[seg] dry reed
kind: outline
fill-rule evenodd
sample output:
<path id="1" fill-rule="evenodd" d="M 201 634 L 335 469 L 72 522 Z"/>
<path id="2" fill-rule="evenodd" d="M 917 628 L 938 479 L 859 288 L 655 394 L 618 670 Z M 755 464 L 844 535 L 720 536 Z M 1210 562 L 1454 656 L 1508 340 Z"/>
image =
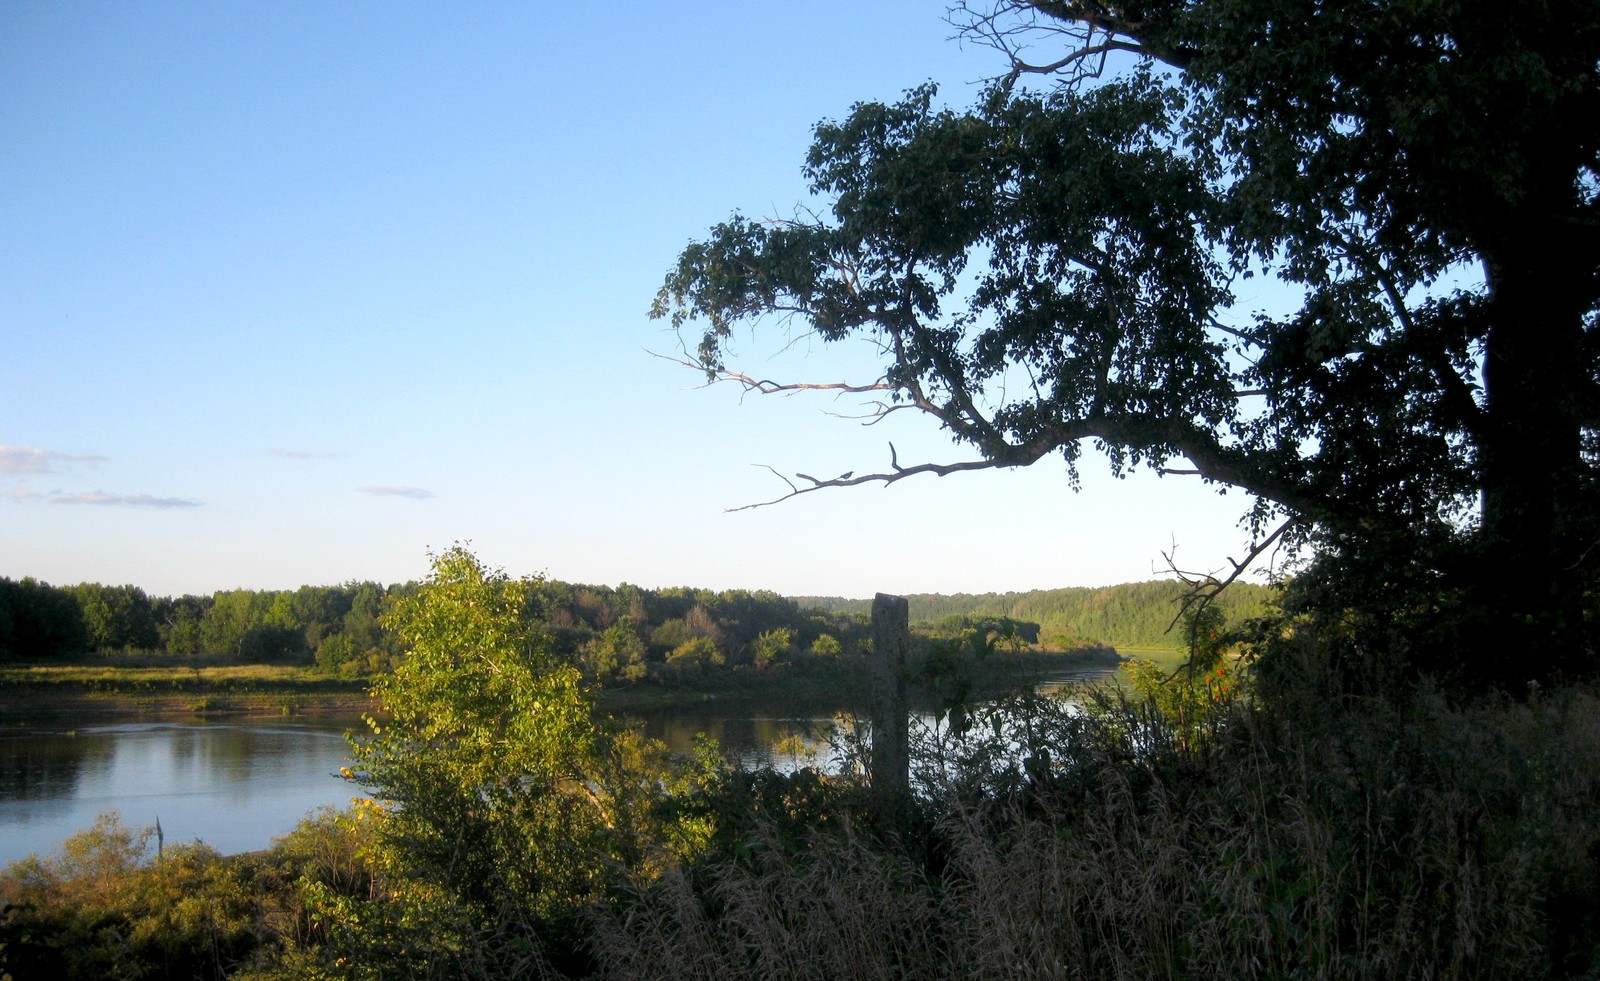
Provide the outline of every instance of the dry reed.
<path id="1" fill-rule="evenodd" d="M 1567 691 L 1534 700 L 1455 707 L 1425 692 L 1404 703 L 1222 705 L 1202 740 L 1177 739 L 1141 707 L 1110 698 L 1090 717 L 1028 707 L 988 736 L 1008 751 L 945 739 L 942 759 L 922 761 L 921 774 L 937 819 L 922 847 L 891 846 L 847 833 L 820 835 L 799 850 L 756 840 L 743 858 L 671 873 L 595 919 L 594 952 L 608 977 L 1322 978 L 1327 979 L 1590 977 L 1600 926 L 1600 703 L 1585 691 Z"/>

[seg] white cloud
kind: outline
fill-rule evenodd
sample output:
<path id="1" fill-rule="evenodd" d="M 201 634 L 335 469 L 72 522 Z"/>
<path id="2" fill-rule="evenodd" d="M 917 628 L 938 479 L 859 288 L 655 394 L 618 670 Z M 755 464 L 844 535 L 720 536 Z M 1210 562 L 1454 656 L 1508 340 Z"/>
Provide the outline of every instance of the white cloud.
<path id="1" fill-rule="evenodd" d="M 364 486 L 357 489 L 363 493 L 378 496 L 392 496 L 403 497 L 420 500 L 434 497 L 431 491 L 421 488 L 406 486 Z"/>
<path id="2" fill-rule="evenodd" d="M 74 455 L 32 447 L 0 444 L 0 477 L 16 477 L 53 472 L 52 463 L 98 463 L 107 461 L 106 457 L 94 455 Z"/>
<path id="3" fill-rule="evenodd" d="M 160 497 L 148 494 L 117 494 L 99 490 L 84 492 L 66 492 L 56 489 L 45 492 L 34 490 L 27 486 L 26 477 L 57 472 L 58 464 L 96 464 L 107 462 L 108 458 L 97 455 L 77 455 L 27 446 L 0 445 L 0 478 L 18 479 L 21 485 L 12 488 L 7 495 L 15 502 L 42 502 L 51 504 L 112 506 L 159 509 L 191 508 L 201 506 L 202 502 L 188 498 Z"/>
<path id="4" fill-rule="evenodd" d="M 94 491 L 70 494 L 53 493 L 46 498 L 50 504 L 121 506 L 166 509 L 200 507 L 202 502 L 190 499 L 170 497 L 157 497 L 146 494 L 113 494 L 101 491 Z"/>

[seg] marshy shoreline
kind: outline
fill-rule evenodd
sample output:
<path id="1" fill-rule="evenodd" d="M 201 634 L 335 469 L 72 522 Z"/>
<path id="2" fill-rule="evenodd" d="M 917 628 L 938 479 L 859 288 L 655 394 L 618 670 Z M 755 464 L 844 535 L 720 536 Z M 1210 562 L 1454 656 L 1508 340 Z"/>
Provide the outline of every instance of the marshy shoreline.
<path id="1" fill-rule="evenodd" d="M 101 660 L 0 666 L 0 732 L 14 733 L 67 726 L 221 718 L 354 717 L 381 710 L 369 691 L 372 679 L 332 677 L 308 667 L 254 664 L 110 665 Z M 610 714 L 722 704 L 779 702 L 797 710 L 846 708 L 865 698 L 869 683 L 868 666 L 853 659 L 835 666 L 766 674 L 731 674 L 703 686 L 646 684 L 594 690 L 597 707 Z M 1126 659 L 1110 648 L 1067 652 L 997 653 L 964 665 L 965 681 L 977 695 L 996 694 L 1066 673 L 1114 668 Z"/>

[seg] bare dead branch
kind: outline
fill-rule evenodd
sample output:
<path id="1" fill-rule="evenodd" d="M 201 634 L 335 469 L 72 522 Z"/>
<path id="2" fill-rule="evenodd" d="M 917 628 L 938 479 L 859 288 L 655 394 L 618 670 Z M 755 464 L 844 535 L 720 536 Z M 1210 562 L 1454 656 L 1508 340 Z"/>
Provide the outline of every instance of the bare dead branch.
<path id="1" fill-rule="evenodd" d="M 1114 51 L 1124 51 L 1144 56 L 1148 55 L 1147 49 L 1141 44 L 1113 40 L 1093 45 L 1086 45 L 1053 62 L 1042 64 L 1032 64 L 1017 58 L 1013 58 L 1011 71 L 1008 75 L 1008 84 L 1013 84 L 1022 74 L 1052 75 L 1060 73 L 1069 68 L 1074 68 L 1073 80 L 1098 78 L 1102 76 L 1108 55 Z M 1097 58 L 1092 66 L 1079 64 Z"/>
<path id="2" fill-rule="evenodd" d="M 892 408 L 916 408 L 939 420 L 957 439 L 979 447 L 987 460 L 955 464 L 931 464 L 904 468 L 892 454 L 891 472 L 857 477 L 851 480 L 818 481 L 802 492 L 873 482 L 890 483 L 916 473 L 944 474 L 959 471 L 1027 466 L 1066 446 L 1087 439 L 1150 448 L 1152 452 L 1171 453 L 1187 458 L 1195 475 L 1242 489 L 1311 521 L 1338 516 L 1322 501 L 1293 479 L 1260 464 L 1239 447 L 1227 445 L 1193 420 L 1147 413 L 1093 411 L 1087 415 L 1043 426 L 1024 440 L 1003 431 L 981 412 L 970 394 L 956 380 L 962 375 L 943 352 L 934 352 L 933 359 L 952 385 L 947 405 L 931 400 L 915 374 L 894 384 L 882 379 L 866 386 L 843 383 L 781 383 L 722 368 L 710 368 L 690 357 L 654 356 L 706 374 L 711 382 L 730 381 L 758 394 L 783 394 L 806 391 L 825 391 L 838 393 L 897 392 L 906 399 Z M 919 328 L 887 323 L 884 330 L 896 364 L 908 364 L 905 331 Z M 749 507 L 765 506 L 795 495 L 790 494 Z"/>
<path id="3" fill-rule="evenodd" d="M 1000 52 L 1010 64 L 1010 70 L 996 79 L 1008 89 L 1023 75 L 1056 75 L 1067 85 L 1077 85 L 1101 76 L 1110 53 L 1123 52 L 1184 67 L 1190 56 L 1153 42 L 1150 23 L 1127 15 L 1121 6 L 1089 0 L 993 0 L 980 6 L 960 0 L 947 11 L 947 20 L 957 29 L 959 38 L 970 40 Z M 1031 59 L 1027 52 L 1038 42 L 1067 52 L 1057 58 Z"/>
<path id="4" fill-rule="evenodd" d="M 919 407 L 907 403 L 895 404 L 887 404 L 880 402 L 870 403 L 870 410 L 858 413 L 851 413 L 824 411 L 824 415 L 844 420 L 861 422 L 862 426 L 873 426 L 881 422 L 892 413 L 904 410 L 913 410 Z"/>
<path id="5" fill-rule="evenodd" d="M 1161 553 L 1169 571 L 1188 587 L 1179 602 L 1179 610 L 1167 627 L 1169 632 L 1187 616 L 1194 617 L 1217 600 L 1220 595 L 1246 572 L 1260 556 L 1282 539 L 1292 528 L 1304 519 L 1295 515 L 1288 518 L 1266 537 L 1252 543 L 1243 560 L 1227 559 L 1233 570 L 1224 579 L 1218 579 L 1214 573 L 1196 573 L 1179 569 L 1175 559 L 1176 547 Z M 1195 637 L 1190 636 L 1186 641 L 1190 649 L 1190 657 L 1169 676 L 1169 681 L 1186 671 L 1194 672 Z"/>
<path id="6" fill-rule="evenodd" d="M 754 391 L 763 394 L 775 394 L 805 391 L 833 391 L 845 394 L 855 394 L 879 391 L 891 391 L 896 387 L 883 380 L 870 384 L 856 385 L 841 382 L 833 383 L 782 383 L 767 379 L 757 379 L 745 374 L 724 368 L 713 368 L 686 358 L 662 354 L 646 350 L 650 355 L 709 375 L 708 384 L 720 382 L 732 382 L 741 386 L 747 391 Z"/>
<path id="7" fill-rule="evenodd" d="M 811 486 L 800 488 L 773 468 L 761 465 L 779 476 L 790 487 L 790 492 L 770 500 L 726 509 L 726 513 L 734 513 L 778 504 L 798 496 L 829 488 L 857 486 L 874 483 L 887 486 L 907 477 L 923 474 L 942 476 L 960 472 L 1004 468 L 1007 464 L 987 460 L 962 462 L 950 464 L 922 464 L 910 467 L 899 466 L 891 443 L 891 472 L 857 475 L 851 470 L 836 478 L 823 480 L 798 472 L 795 476 L 811 482 Z"/>
<path id="8" fill-rule="evenodd" d="M 791 490 L 795 493 L 799 493 L 799 489 L 779 471 L 769 465 L 761 464 L 754 464 L 757 466 L 768 470 L 778 477 L 790 486 Z"/>
<path id="9" fill-rule="evenodd" d="M 1234 582 L 1265 552 L 1269 549 L 1293 527 L 1303 520 L 1298 516 L 1290 516 L 1266 537 L 1252 543 L 1243 560 L 1227 559 L 1233 570 L 1225 579 L 1219 580 L 1211 573 L 1201 574 L 1185 572 L 1177 567 L 1173 559 L 1173 553 L 1163 552 L 1163 558 L 1169 563 L 1169 569 L 1183 582 L 1201 587 L 1201 595 L 1207 604 Z"/>

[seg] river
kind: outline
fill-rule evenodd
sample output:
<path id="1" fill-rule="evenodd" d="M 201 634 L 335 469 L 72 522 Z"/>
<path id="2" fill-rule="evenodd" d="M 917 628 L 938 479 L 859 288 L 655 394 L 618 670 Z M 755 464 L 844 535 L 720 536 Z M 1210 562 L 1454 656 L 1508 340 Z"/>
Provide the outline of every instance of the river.
<path id="1" fill-rule="evenodd" d="M 88 827 L 102 812 L 117 811 L 128 826 L 160 825 L 168 843 L 200 840 L 226 854 L 264 848 L 318 806 L 344 807 L 360 789 L 337 774 L 349 762 L 345 731 L 359 726 L 359 719 L 160 722 L 94 726 L 68 731 L 0 735 L 0 866 L 35 853 L 51 853 L 66 836 Z M 697 732 L 717 738 L 725 755 L 746 765 L 828 762 L 828 746 L 819 740 L 830 719 L 795 718 L 743 708 L 727 710 L 712 707 L 641 714 L 635 718 L 647 735 L 664 740 L 674 753 L 691 752 Z M 1108 673 L 1107 669 L 1052 679 L 1045 688 Z M 781 739 L 801 736 L 775 749 Z"/>

